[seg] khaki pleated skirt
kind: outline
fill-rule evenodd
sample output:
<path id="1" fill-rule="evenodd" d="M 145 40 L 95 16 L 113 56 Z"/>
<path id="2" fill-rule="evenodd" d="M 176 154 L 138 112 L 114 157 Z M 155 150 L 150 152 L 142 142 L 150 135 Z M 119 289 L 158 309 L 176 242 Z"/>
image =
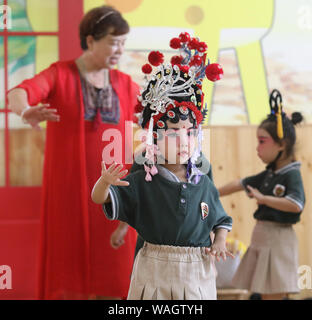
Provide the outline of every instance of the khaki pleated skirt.
<path id="1" fill-rule="evenodd" d="M 144 246 L 138 253 L 134 263 L 130 286 L 128 296 L 128 300 L 216 300 L 216 275 L 213 258 L 206 254 L 204 248 L 194 247 L 181 247 L 161 245 L 156 245 L 145 242 Z"/>
<path id="2" fill-rule="evenodd" d="M 252 292 L 263 294 L 292 293 L 299 292 L 298 284 L 298 243 L 296 235 L 292 225 L 288 224 L 284 224 L 267 221 L 257 221 L 256 225 L 253 231 L 251 243 L 243 258 L 233 279 L 232 283 L 235 288 L 246 289 Z"/>

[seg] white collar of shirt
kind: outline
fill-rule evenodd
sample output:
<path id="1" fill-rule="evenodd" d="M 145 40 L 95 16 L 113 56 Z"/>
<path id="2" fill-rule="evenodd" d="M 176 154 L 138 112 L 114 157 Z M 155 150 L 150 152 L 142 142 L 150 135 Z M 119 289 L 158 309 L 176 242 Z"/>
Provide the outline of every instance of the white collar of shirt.
<path id="1" fill-rule="evenodd" d="M 276 174 L 283 174 L 289 171 L 294 170 L 299 170 L 301 166 L 301 163 L 297 161 L 293 162 L 279 169 L 274 172 Z"/>
<path id="2" fill-rule="evenodd" d="M 159 174 L 163 177 L 171 181 L 176 182 L 181 182 L 179 178 L 172 172 L 163 166 L 161 165 L 156 165 Z M 200 172 L 202 176 L 202 174 L 200 170 L 196 168 L 192 168 L 191 174 L 188 180 L 188 183 L 193 183 L 193 180 L 194 176 L 199 174 Z"/>

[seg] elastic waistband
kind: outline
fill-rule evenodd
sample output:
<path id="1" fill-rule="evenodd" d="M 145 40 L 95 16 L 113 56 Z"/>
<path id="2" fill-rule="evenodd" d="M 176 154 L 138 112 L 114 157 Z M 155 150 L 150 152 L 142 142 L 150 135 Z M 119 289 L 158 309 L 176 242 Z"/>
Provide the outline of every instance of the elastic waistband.
<path id="1" fill-rule="evenodd" d="M 182 261 L 186 262 L 195 261 L 201 261 L 210 257 L 206 252 L 205 247 L 186 247 L 180 246 L 160 245 L 152 244 L 145 241 L 142 251 L 142 255 L 156 258 L 160 259 L 164 259 L 174 261 Z"/>
<path id="2" fill-rule="evenodd" d="M 276 227 L 285 228 L 289 227 L 288 228 L 293 226 L 292 224 L 288 223 L 283 223 L 271 221 L 265 220 L 257 220 L 257 224 L 260 225 L 262 225 L 268 227 Z"/>

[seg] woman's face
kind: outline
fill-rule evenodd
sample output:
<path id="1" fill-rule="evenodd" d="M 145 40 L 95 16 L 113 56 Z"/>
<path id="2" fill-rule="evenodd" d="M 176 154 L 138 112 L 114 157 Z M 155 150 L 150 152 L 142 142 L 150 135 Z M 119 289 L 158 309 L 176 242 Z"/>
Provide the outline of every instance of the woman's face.
<path id="1" fill-rule="evenodd" d="M 265 163 L 267 164 L 275 160 L 275 159 L 280 151 L 284 149 L 281 145 L 274 141 L 270 134 L 265 130 L 261 128 L 257 128 L 257 137 L 258 141 L 257 150 L 258 157 Z"/>
<path id="2" fill-rule="evenodd" d="M 126 39 L 128 34 L 116 36 L 109 34 L 104 37 L 98 40 L 94 40 L 93 36 L 88 36 L 87 40 L 88 46 L 88 50 L 91 55 L 93 59 L 94 64 L 98 66 L 98 68 L 107 68 L 111 69 L 117 64 L 120 58 L 123 53 Z"/>
<path id="3" fill-rule="evenodd" d="M 188 119 L 184 120 L 179 119 L 181 120 L 177 123 L 173 123 L 168 120 L 167 121 L 168 130 L 162 130 L 162 139 L 158 139 L 157 142 L 158 147 L 161 154 L 170 164 L 185 164 L 194 152 L 196 146 L 198 130 L 193 128 L 193 124 Z"/>

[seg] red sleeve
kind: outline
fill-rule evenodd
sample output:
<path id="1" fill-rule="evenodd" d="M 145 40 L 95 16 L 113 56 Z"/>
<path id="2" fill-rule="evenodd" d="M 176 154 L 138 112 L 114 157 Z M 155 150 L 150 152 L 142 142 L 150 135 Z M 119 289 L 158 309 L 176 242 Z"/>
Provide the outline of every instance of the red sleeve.
<path id="1" fill-rule="evenodd" d="M 54 89 L 56 81 L 56 67 L 55 63 L 48 68 L 36 75 L 32 78 L 24 80 L 24 81 L 13 89 L 18 88 L 24 89 L 27 93 L 28 103 L 33 106 L 41 102 L 45 102 L 52 93 Z"/>

